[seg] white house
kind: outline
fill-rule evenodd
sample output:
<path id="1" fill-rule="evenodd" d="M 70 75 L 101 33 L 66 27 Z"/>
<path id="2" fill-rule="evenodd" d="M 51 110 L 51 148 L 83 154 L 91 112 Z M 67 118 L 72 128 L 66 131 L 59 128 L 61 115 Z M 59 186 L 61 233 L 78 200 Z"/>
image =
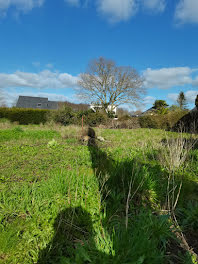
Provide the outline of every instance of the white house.
<path id="1" fill-rule="evenodd" d="M 109 112 L 113 112 L 114 114 L 115 115 L 116 115 L 117 109 L 117 107 L 113 105 L 109 105 L 108 104 L 107 109 L 104 110 L 108 113 Z M 90 105 L 90 109 L 91 109 L 95 112 L 100 109 L 102 109 L 102 105 L 97 105 L 92 104 Z"/>

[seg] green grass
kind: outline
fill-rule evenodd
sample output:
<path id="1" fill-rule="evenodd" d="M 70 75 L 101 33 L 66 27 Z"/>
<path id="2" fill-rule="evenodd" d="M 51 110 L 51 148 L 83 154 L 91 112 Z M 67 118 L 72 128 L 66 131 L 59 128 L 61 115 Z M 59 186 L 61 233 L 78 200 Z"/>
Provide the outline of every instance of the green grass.
<path id="1" fill-rule="evenodd" d="M 173 225 L 170 215 L 162 212 L 166 207 L 167 184 L 170 174 L 158 158 L 162 145 L 161 140 L 168 137 L 173 138 L 180 136 L 176 133 L 169 133 L 159 130 L 140 129 L 136 130 L 108 130 L 96 129 L 96 134 L 105 138 L 105 142 L 99 143 L 97 147 L 83 145 L 78 139 L 79 129 L 74 127 L 53 127 L 54 131 L 40 126 L 13 126 L 9 129 L 0 129 L 0 263 L 24 264 L 29 263 L 76 263 L 118 263 L 146 264 L 171 263 L 196 263 L 192 256 L 180 248 L 179 241 L 171 230 Z M 177 191 L 182 178 L 183 184 L 176 211 L 179 223 L 184 232 L 188 232 L 190 227 L 194 233 L 198 232 L 197 225 L 198 169 L 197 164 L 198 150 L 194 149 L 190 151 L 186 162 L 175 170 L 170 182 Z"/>

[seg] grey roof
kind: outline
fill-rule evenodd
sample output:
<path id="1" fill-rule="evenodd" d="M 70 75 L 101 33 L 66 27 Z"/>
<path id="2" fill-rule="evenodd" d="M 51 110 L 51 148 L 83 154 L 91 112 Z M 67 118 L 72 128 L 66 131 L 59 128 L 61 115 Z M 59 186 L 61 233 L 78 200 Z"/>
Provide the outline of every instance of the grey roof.
<path id="1" fill-rule="evenodd" d="M 56 101 L 48 101 L 48 98 L 39 97 L 25 96 L 19 96 L 16 106 L 16 107 L 21 108 L 25 108 L 42 109 L 48 109 L 52 110 L 54 109 L 58 109 L 58 102 Z"/>
<path id="2" fill-rule="evenodd" d="M 149 114 L 157 112 L 155 111 L 157 110 L 153 107 L 152 107 L 148 109 L 147 110 L 140 114 L 140 116 L 143 116 Z"/>

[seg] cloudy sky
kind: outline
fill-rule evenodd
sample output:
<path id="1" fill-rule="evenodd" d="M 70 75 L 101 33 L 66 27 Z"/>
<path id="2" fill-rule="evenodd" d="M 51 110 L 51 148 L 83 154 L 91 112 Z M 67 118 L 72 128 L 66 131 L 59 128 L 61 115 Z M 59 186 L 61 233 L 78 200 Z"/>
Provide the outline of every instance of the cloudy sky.
<path id="1" fill-rule="evenodd" d="M 6 103 L 10 106 L 16 102 L 18 95 L 44 96 L 52 100 L 66 100 L 77 102 L 74 91 L 77 85 L 79 74 L 85 71 L 89 60 L 101 56 L 115 60 L 118 65 L 131 66 L 137 69 L 139 73 L 145 80 L 144 84 L 147 89 L 143 108 L 150 107 L 155 99 L 164 99 L 170 104 L 174 104 L 180 91 L 184 91 L 189 102 L 189 107 L 193 107 L 194 100 L 198 92 L 198 0 L 61 0 L 0 0 L 0 92 Z"/>

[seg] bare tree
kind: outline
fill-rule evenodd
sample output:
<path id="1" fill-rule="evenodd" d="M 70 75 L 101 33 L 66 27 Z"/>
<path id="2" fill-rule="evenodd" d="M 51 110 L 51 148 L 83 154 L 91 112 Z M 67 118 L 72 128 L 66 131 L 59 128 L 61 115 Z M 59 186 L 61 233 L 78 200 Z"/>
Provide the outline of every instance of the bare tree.
<path id="1" fill-rule="evenodd" d="M 81 99 L 83 99 L 88 103 L 101 104 L 106 110 L 110 106 L 117 106 L 124 103 L 129 104 L 137 104 L 141 98 L 145 93 L 145 89 L 143 86 L 143 79 L 139 75 L 136 70 L 129 66 L 127 67 L 123 66 L 119 68 L 114 61 L 110 60 L 100 57 L 100 58 L 93 60 L 89 63 L 88 68 L 86 72 L 80 75 L 80 79 L 78 83 L 81 88 L 77 92 Z"/>

